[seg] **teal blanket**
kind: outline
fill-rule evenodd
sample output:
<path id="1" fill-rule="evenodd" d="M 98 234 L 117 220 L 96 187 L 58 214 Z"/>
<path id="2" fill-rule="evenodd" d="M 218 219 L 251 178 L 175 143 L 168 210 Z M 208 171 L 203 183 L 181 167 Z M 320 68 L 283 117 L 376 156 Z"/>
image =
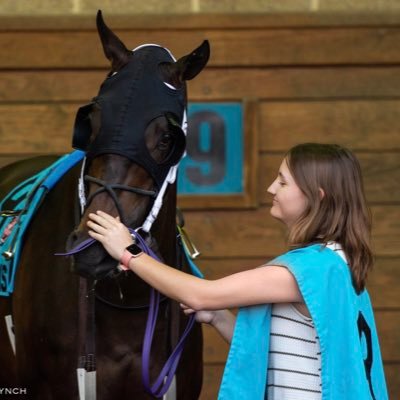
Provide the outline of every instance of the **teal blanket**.
<path id="1" fill-rule="evenodd" d="M 358 296 L 352 285 L 351 276 L 348 266 L 335 252 L 321 245 L 313 245 L 307 247 L 290 251 L 268 263 L 287 267 L 295 277 L 306 304 L 311 314 L 320 340 L 321 358 L 322 400 L 384 400 L 388 398 L 380 350 L 371 303 L 366 289 Z M 270 304 L 240 308 L 218 398 L 220 400 L 261 400 L 265 399 L 268 365 L 269 333 L 271 314 Z"/>
<path id="2" fill-rule="evenodd" d="M 61 157 L 53 164 L 19 184 L 0 201 L 0 296 L 8 297 L 13 291 L 16 273 L 22 247 L 24 234 L 28 228 L 32 218 L 46 195 L 66 173 L 74 166 L 83 159 L 85 153 L 81 151 L 75 151 Z"/>

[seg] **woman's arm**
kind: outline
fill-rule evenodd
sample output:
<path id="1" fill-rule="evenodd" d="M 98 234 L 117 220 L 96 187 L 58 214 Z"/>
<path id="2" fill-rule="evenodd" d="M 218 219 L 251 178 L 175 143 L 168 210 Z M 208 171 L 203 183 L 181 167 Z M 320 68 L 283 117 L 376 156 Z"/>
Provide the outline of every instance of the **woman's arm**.
<path id="1" fill-rule="evenodd" d="M 262 267 L 238 273 L 216 280 L 207 280 L 198 278 L 170 267 L 154 259 L 146 254 L 142 254 L 138 257 L 132 258 L 129 263 L 129 268 L 150 285 L 167 296 L 187 305 L 194 310 L 218 310 L 257 304 L 288 302 L 304 302 L 293 275 L 285 268 L 277 266 Z M 110 255 L 119 261 L 124 251 L 133 241 L 128 229 L 117 219 L 99 210 L 96 214 L 90 214 L 88 223 L 90 236 L 101 242 Z"/>
<path id="2" fill-rule="evenodd" d="M 230 343 L 232 339 L 235 324 L 236 320 L 236 316 L 228 310 L 220 310 L 208 311 L 206 310 L 196 311 L 192 309 L 185 305 L 181 304 L 185 314 L 188 315 L 196 312 L 196 320 L 197 322 L 209 324 L 214 327 L 223 338 L 226 342 Z"/>
<path id="3" fill-rule="evenodd" d="M 232 338 L 236 321 L 236 317 L 231 311 L 224 309 L 226 310 L 217 310 L 213 320 L 211 324 L 225 340 L 226 342 L 231 343 Z"/>

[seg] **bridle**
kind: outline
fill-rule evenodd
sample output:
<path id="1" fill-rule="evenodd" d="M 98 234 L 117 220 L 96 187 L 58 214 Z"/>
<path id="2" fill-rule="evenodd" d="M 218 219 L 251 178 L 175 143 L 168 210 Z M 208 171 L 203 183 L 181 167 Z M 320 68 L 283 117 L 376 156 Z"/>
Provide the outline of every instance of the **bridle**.
<path id="1" fill-rule="evenodd" d="M 107 192 L 110 196 L 114 203 L 118 211 L 120 218 L 123 223 L 126 221 L 124 213 L 122 208 L 118 200 L 115 190 L 122 190 L 130 192 L 141 195 L 148 196 L 154 199 L 157 197 L 158 192 L 154 190 L 146 190 L 144 189 L 121 184 L 109 183 L 95 177 L 88 175 L 84 175 L 83 182 L 91 182 L 96 184 L 101 187 L 91 194 L 86 200 L 86 207 L 92 201 L 95 196 L 103 192 Z"/>

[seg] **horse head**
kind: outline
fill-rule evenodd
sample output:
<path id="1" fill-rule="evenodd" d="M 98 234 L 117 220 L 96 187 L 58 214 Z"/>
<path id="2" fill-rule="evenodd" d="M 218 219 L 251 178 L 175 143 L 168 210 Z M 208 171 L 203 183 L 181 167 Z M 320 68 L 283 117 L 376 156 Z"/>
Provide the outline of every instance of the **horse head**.
<path id="1" fill-rule="evenodd" d="M 176 172 L 175 167 L 185 152 L 186 106 L 186 81 L 194 78 L 205 66 L 208 60 L 210 51 L 208 42 L 204 41 L 197 49 L 176 61 L 167 49 L 153 44 L 140 46 L 132 51 L 128 50 L 122 42 L 105 24 L 100 10 L 97 15 L 97 27 L 105 55 L 111 63 L 111 70 L 100 87 L 98 95 L 88 104 L 79 109 L 76 116 L 73 139 L 73 147 L 87 152 L 82 170 L 81 191 L 85 196 L 80 223 L 68 239 L 67 248 L 75 247 L 88 237 L 86 224 L 89 213 L 102 210 L 120 218 L 126 225 L 135 229 L 141 227 L 152 210 L 155 199 L 163 195 L 166 181 L 173 183 Z M 109 257 L 101 245 L 96 243 L 75 256 L 75 268 L 80 274 L 100 278 L 116 268 L 117 262 Z"/>

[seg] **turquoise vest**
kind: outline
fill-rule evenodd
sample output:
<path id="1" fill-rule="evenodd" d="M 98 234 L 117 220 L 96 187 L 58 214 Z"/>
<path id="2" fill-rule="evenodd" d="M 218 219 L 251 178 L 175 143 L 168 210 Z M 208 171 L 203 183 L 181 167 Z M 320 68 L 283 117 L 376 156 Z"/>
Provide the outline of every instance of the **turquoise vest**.
<path id="1" fill-rule="evenodd" d="M 333 251 L 320 245 L 314 245 L 290 251 L 268 263 L 270 265 L 278 265 L 286 267 L 295 277 L 305 302 L 312 317 L 320 340 L 321 356 L 322 400 L 384 400 L 388 398 L 379 345 L 371 303 L 366 289 L 358 296 L 352 285 L 350 270 L 344 261 Z M 271 305 L 261 305 L 241 308 L 239 312 L 218 398 L 220 400 L 264 400 L 266 391 L 271 310 Z"/>

